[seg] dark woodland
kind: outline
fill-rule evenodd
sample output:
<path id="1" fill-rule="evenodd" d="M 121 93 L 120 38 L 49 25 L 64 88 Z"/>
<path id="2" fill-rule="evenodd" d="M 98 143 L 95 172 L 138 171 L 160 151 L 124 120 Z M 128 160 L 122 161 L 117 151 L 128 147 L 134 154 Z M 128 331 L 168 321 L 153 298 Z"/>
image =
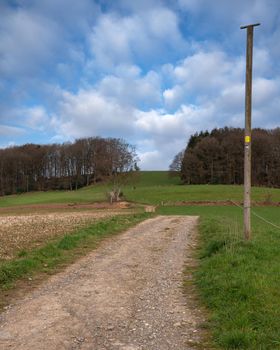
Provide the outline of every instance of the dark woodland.
<path id="1" fill-rule="evenodd" d="M 130 145 L 121 139 L 96 137 L 79 139 L 72 143 L 44 145 L 29 144 L 0 149 L 0 194 L 4 195 L 31 191 L 60 190 L 68 189 L 69 190 L 77 189 L 105 179 L 115 174 L 127 172 L 132 170 L 137 166 L 136 162 L 137 160 L 134 147 Z"/>
<path id="2" fill-rule="evenodd" d="M 185 151 L 178 153 L 170 166 L 170 172 L 172 173 L 180 171 L 182 181 L 186 184 L 243 184 L 244 137 L 244 130 L 242 129 L 225 127 L 220 129 L 214 129 L 210 132 L 202 132 L 192 135 L 189 140 Z M 257 186 L 280 187 L 280 127 L 272 130 L 256 129 L 252 130 L 252 184 Z"/>

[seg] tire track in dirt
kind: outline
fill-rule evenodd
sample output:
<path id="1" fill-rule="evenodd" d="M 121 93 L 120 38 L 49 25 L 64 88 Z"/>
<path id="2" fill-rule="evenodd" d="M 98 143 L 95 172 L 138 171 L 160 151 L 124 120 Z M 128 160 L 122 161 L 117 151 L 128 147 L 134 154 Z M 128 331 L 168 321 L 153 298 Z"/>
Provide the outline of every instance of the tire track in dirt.
<path id="1" fill-rule="evenodd" d="M 203 333 L 199 328 L 204 317 L 191 296 L 185 297 L 182 290 L 184 263 L 193 265 L 192 246 L 195 241 L 195 230 L 198 217 L 160 216 L 141 223 L 117 237 L 107 240 L 95 251 L 71 266 L 61 273 L 49 279 L 46 283 L 17 303 L 0 316 L 0 349 L 36 350 L 55 349 L 141 350 L 193 349 L 194 343 L 199 343 Z"/>

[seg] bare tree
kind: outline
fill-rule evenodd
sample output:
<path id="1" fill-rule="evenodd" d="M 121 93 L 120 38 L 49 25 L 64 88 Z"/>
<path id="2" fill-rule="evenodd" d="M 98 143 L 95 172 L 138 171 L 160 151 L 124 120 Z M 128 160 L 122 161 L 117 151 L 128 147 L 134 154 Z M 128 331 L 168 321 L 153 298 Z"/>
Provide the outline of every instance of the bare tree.
<path id="1" fill-rule="evenodd" d="M 182 164 L 184 156 L 184 149 L 177 154 L 175 156 L 172 162 L 169 167 L 169 176 L 179 176 L 177 175 L 181 172 Z"/>
<path id="2" fill-rule="evenodd" d="M 45 145 L 40 145 L 28 144 L 21 146 L 15 146 L 0 150 L 0 195 L 22 192 L 27 192 L 32 190 L 67 189 L 72 190 L 93 183 L 110 179 L 114 176 L 118 178 L 122 174 L 128 173 L 137 161 L 137 158 L 134 147 L 129 144 L 122 139 L 93 137 L 95 138 L 89 138 L 79 139 L 72 143 Z"/>

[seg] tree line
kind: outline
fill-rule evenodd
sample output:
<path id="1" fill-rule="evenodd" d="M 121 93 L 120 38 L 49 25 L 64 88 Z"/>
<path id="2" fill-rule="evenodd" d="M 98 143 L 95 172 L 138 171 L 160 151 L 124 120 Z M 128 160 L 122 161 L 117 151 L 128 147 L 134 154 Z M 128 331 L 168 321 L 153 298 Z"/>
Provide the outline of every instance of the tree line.
<path id="1" fill-rule="evenodd" d="M 226 128 L 214 129 L 210 132 L 206 131 L 202 131 L 191 136 L 184 151 L 178 153 L 174 158 L 170 166 L 170 173 L 179 173 L 183 182 L 187 184 L 242 184 L 244 177 L 244 130 L 239 128 Z M 280 187 L 280 128 L 269 130 L 258 128 L 252 130 L 252 184 L 257 186 Z"/>
<path id="2" fill-rule="evenodd" d="M 0 149 L 0 194 L 4 195 L 31 191 L 62 190 L 66 189 L 71 190 L 97 182 L 116 174 L 128 172 L 137 169 L 137 158 L 134 147 L 122 139 L 116 138 L 109 138 L 92 137 L 88 138 L 81 138 L 72 143 L 54 144 L 47 145 L 29 144 Z"/>

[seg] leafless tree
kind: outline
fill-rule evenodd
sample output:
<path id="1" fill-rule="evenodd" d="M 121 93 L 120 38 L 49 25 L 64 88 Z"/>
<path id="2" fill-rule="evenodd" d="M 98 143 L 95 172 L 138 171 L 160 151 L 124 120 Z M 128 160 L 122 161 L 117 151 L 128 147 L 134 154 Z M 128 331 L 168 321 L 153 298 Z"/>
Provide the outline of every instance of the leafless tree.
<path id="1" fill-rule="evenodd" d="M 45 145 L 28 144 L 21 146 L 15 146 L 4 149 L 0 149 L 0 195 L 36 190 L 63 189 L 75 190 L 83 186 L 110 178 L 115 174 L 119 175 L 125 173 L 134 166 L 137 159 L 134 147 L 121 139 L 93 137 L 95 138 L 89 138 L 79 139 L 72 143 Z"/>

